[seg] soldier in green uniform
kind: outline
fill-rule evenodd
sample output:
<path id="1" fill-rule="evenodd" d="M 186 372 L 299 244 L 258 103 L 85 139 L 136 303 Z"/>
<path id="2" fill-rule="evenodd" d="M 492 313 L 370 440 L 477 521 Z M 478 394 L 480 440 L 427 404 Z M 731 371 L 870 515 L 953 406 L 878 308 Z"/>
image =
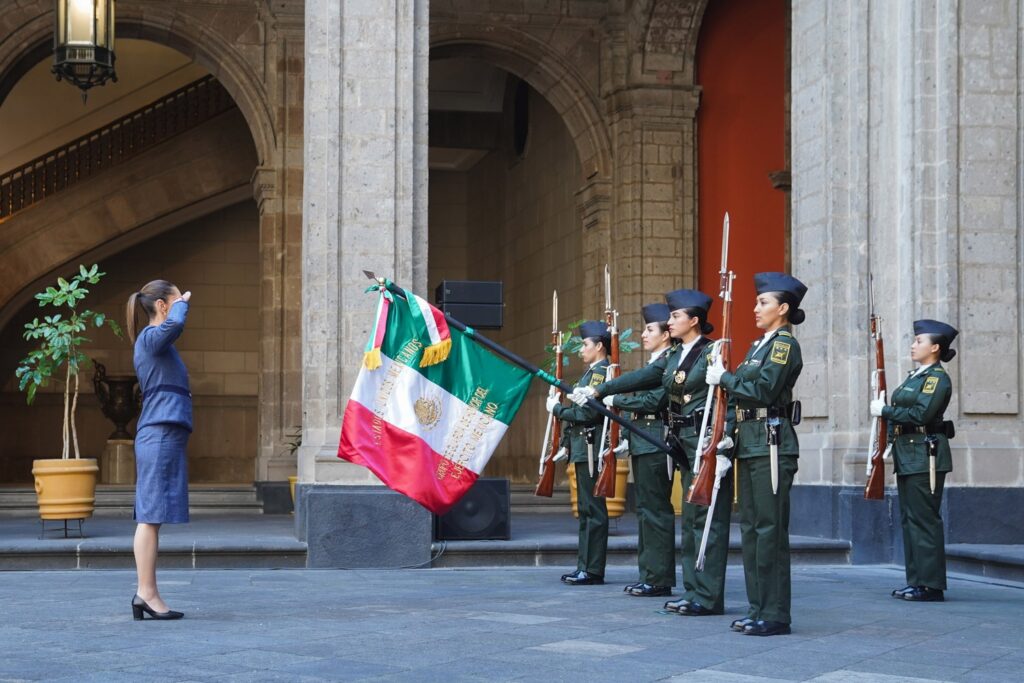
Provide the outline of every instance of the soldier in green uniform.
<path id="1" fill-rule="evenodd" d="M 789 540 L 790 489 L 796 472 L 799 446 L 792 419 L 794 415 L 793 388 L 803 367 L 800 348 L 789 327 L 801 323 L 805 316 L 799 306 L 807 290 L 799 280 L 785 273 L 759 273 L 754 277 L 757 296 L 754 312 L 756 326 L 765 331 L 764 336 L 753 344 L 744 361 L 732 372 L 727 372 L 720 360 L 707 368 L 706 378 L 709 385 L 721 384 L 727 391 L 735 419 L 719 449 L 734 447 L 739 462 L 739 493 L 744 571 L 749 608 L 746 618 L 735 620 L 730 628 L 748 635 L 768 636 L 791 633 L 791 586 Z"/>
<path id="2" fill-rule="evenodd" d="M 635 486 L 638 524 L 638 556 L 639 582 L 628 585 L 624 590 L 632 596 L 651 597 L 670 595 L 675 584 L 674 511 L 671 501 L 672 480 L 666 464 L 666 454 L 639 438 L 627 439 Z M 662 416 L 665 393 L 661 386 L 632 394 L 609 395 L 604 398 L 604 404 L 611 408 L 632 411 L 632 425 L 659 439 L 663 439 L 664 423 Z M 641 336 L 644 349 L 652 354 L 649 364 L 655 362 L 671 348 L 671 340 L 668 330 L 669 309 L 665 303 L 655 303 L 641 307 L 645 326 Z"/>
<path id="3" fill-rule="evenodd" d="M 560 580 L 571 585 L 596 585 L 604 583 L 608 533 L 608 517 L 605 499 L 593 495 L 597 463 L 603 442 L 603 417 L 591 408 L 577 405 L 561 405 L 557 394 L 548 398 L 546 409 L 563 422 L 562 441 L 574 466 L 577 486 L 577 504 L 579 519 L 578 563 L 576 571 L 563 575 Z M 597 321 L 587 321 L 581 324 L 578 331 L 583 340 L 580 356 L 588 368 L 575 386 L 584 387 L 602 383 L 605 379 L 609 363 L 607 357 L 611 344 L 609 329 L 605 323 Z"/>
<path id="4" fill-rule="evenodd" d="M 885 418 L 888 422 L 888 434 L 894 458 L 903 534 L 907 587 L 891 592 L 894 598 L 912 601 L 943 601 L 946 587 L 946 569 L 943 526 L 940 509 L 945 476 L 953 469 L 948 439 L 952 434 L 952 423 L 942 420 L 952 394 L 951 380 L 939 361 L 950 362 L 957 352 L 949 347 L 959 332 L 947 324 L 933 320 L 919 320 L 914 323 L 915 338 L 911 346 L 911 359 L 920 365 L 891 395 L 891 405 L 885 405 L 885 399 L 872 400 L 870 411 L 873 416 Z"/>
<path id="5" fill-rule="evenodd" d="M 706 320 L 713 299 L 696 290 L 683 289 L 667 293 L 666 299 L 670 314 L 669 333 L 678 343 L 669 352 L 647 366 L 595 387 L 596 396 L 609 396 L 617 393 L 661 386 L 666 394 L 662 404 L 669 426 L 669 441 L 677 444 L 685 491 L 693 481 L 692 463 L 698 455 L 696 451 L 708 390 L 704 377 L 711 341 L 705 336 L 713 331 L 713 326 Z M 724 590 L 731 508 L 729 496 L 719 496 L 713 515 L 703 573 L 695 570 L 696 554 L 701 542 L 708 510 L 702 506 L 686 505 L 683 510 L 681 553 L 684 592 L 680 600 L 666 602 L 665 608 L 685 616 L 702 616 L 724 613 Z M 732 488 L 731 472 L 722 482 L 723 491 Z"/>

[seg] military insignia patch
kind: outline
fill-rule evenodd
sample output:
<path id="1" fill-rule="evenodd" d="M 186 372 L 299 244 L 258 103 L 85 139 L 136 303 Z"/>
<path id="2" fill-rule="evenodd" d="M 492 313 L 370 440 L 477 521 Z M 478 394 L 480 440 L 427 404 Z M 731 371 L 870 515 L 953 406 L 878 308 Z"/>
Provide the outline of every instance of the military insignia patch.
<path id="1" fill-rule="evenodd" d="M 594 374 L 590 381 L 589 386 L 596 386 L 602 384 L 605 380 L 605 376 L 601 375 Z"/>
<path id="2" fill-rule="evenodd" d="M 684 403 L 688 403 L 690 402 L 692 398 L 692 394 L 684 394 L 683 397 L 683 401 Z"/>
<path id="3" fill-rule="evenodd" d="M 687 374 L 685 371 L 677 371 L 674 375 L 674 380 L 676 384 L 684 384 Z"/>
<path id="4" fill-rule="evenodd" d="M 922 389 L 922 393 L 927 394 L 933 394 L 938 384 L 939 378 L 933 376 L 927 378 L 924 384 Z"/>
<path id="5" fill-rule="evenodd" d="M 773 346 L 771 352 L 770 360 L 775 363 L 785 365 L 788 361 L 791 345 L 788 343 L 776 341 Z"/>

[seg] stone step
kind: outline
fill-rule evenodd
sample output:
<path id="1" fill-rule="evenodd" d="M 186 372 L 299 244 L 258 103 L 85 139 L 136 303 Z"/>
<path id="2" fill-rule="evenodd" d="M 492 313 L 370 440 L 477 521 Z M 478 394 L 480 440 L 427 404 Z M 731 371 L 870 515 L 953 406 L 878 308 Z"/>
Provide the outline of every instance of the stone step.
<path id="1" fill-rule="evenodd" d="M 460 540 L 438 541 L 433 544 L 433 567 L 528 566 L 573 566 L 576 561 L 577 544 L 576 521 L 567 513 L 568 520 L 530 517 L 513 518 L 512 540 Z M 790 541 L 793 564 L 824 564 L 845 565 L 850 563 L 850 541 L 796 536 L 791 536 Z M 637 560 L 637 540 L 635 516 L 628 513 L 617 521 L 612 519 L 608 547 L 607 563 L 611 565 L 635 565 Z M 733 525 L 730 535 L 730 563 L 742 563 L 739 526 Z"/>
<path id="2" fill-rule="evenodd" d="M 947 564 L 947 571 L 994 579 L 1024 583 L 1024 545 L 1015 544 L 1009 545 L 987 544 L 950 544 L 946 546 Z"/>
<path id="3" fill-rule="evenodd" d="M 235 513 L 261 513 L 264 505 L 258 500 L 255 487 L 251 485 L 199 485 L 189 486 L 189 506 L 192 513 L 214 512 Z M 130 485 L 97 485 L 95 509 L 97 513 L 121 514 L 131 516 L 134 508 L 135 487 Z M 17 515 L 35 515 L 37 510 L 36 493 L 32 487 L 1 487 L 0 492 L 0 516 Z"/>
<path id="4" fill-rule="evenodd" d="M 570 496 L 568 488 L 554 489 L 552 497 L 542 497 L 534 495 L 535 485 L 518 485 L 511 485 L 511 513 L 516 514 L 554 513 L 570 511 Z"/>
<path id="5" fill-rule="evenodd" d="M 217 512 L 193 514 L 189 525 L 163 525 L 161 529 L 159 563 L 160 568 L 196 568 L 219 569 L 242 568 L 301 568 L 306 566 L 307 545 L 297 540 L 294 533 L 294 518 L 290 515 L 262 515 Z M 61 523 L 48 522 L 46 535 L 40 539 L 40 520 L 29 517 L 9 517 L 0 519 L 0 570 L 130 569 L 134 567 L 133 540 L 135 523 L 129 518 L 107 514 L 83 521 L 84 538 L 63 538 Z M 77 522 L 72 530 L 77 533 Z"/>

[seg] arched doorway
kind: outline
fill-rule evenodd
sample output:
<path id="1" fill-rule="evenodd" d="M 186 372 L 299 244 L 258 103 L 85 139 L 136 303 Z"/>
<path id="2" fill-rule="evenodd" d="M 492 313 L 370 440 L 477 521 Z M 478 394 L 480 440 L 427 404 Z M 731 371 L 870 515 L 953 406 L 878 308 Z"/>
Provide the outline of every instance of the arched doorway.
<path id="1" fill-rule="evenodd" d="M 189 442 L 190 482 L 251 485 L 257 477 L 258 394 L 260 363 L 260 217 L 252 197 L 251 179 L 259 156 L 245 119 L 231 101 L 196 114 L 222 87 L 188 57 L 152 41 L 120 40 L 121 81 L 94 92 L 86 109 L 68 84 L 54 82 L 45 61 L 30 67 L 8 91 L 0 110 L 0 122 L 6 133 L 0 160 L 16 169 L 50 169 L 53 164 L 31 165 L 33 158 L 88 155 L 90 172 L 44 196 L 33 195 L 32 203 L 7 216 L 0 245 L 0 269 L 9 274 L 0 293 L 0 370 L 5 378 L 3 395 L 3 431 L 13 436 L 0 445 L 0 483 L 30 483 L 32 458 L 52 457 L 60 420 L 60 395 L 45 391 L 30 409 L 9 379 L 29 346 L 20 336 L 22 325 L 37 312 L 30 299 L 35 290 L 81 263 L 99 262 L 107 277 L 90 292 L 89 307 L 121 320 L 126 296 L 151 278 L 165 277 L 196 293 L 188 334 L 178 344 L 191 370 L 197 428 L 200 437 Z M 80 444 L 87 458 L 101 455 L 112 426 L 101 416 L 97 400 L 85 395 L 80 407 Z M 127 343 L 103 331 L 93 333 L 86 351 L 112 374 L 132 373 L 131 350 Z M 130 128 L 135 153 L 122 157 L 84 140 L 111 140 Z M 84 394 L 91 394 L 91 373 L 83 376 Z"/>
<path id="2" fill-rule="evenodd" d="M 461 57 L 432 58 L 430 80 L 430 197 L 428 290 L 432 291 L 443 280 L 501 280 L 504 286 L 504 327 L 486 331 L 489 336 L 535 362 L 543 362 L 545 344 L 549 343 L 552 289 L 559 291 L 560 319 L 565 325 L 581 317 L 583 231 L 576 198 L 582 172 L 577 146 L 561 115 L 531 84 L 487 61 Z M 507 477 L 518 483 L 527 483 L 536 476 L 535 445 L 529 444 L 542 414 L 532 405 L 522 410 L 487 469 L 487 475 Z"/>

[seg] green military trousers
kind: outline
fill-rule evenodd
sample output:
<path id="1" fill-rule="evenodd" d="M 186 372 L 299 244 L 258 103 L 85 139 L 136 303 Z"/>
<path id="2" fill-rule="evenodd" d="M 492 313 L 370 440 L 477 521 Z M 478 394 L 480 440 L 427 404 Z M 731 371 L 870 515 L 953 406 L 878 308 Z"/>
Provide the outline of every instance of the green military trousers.
<path id="1" fill-rule="evenodd" d="M 716 614 L 724 614 L 724 592 L 733 496 L 733 469 L 722 480 L 711 523 L 705 557 L 704 571 L 697 572 L 695 567 L 709 508 L 690 504 L 684 504 L 682 520 L 681 559 L 684 591 L 681 598 L 697 603 Z M 683 472 L 683 489 L 684 501 L 694 478 L 692 468 L 686 467 Z"/>
<path id="2" fill-rule="evenodd" d="M 773 494 L 771 484 L 770 457 L 762 456 L 741 459 L 739 467 L 739 499 L 741 515 L 741 533 L 746 590 L 749 603 L 748 617 L 755 620 L 775 621 L 790 624 L 791 586 L 789 535 L 790 491 L 798 466 L 797 457 L 779 455 L 778 493 Z"/>
<path id="3" fill-rule="evenodd" d="M 640 582 L 656 586 L 676 586 L 674 537 L 675 521 L 674 509 L 671 502 L 672 481 L 668 476 L 665 453 L 651 453 L 631 457 L 636 495 L 636 503 L 639 533 L 638 544 L 638 562 Z"/>
<path id="4" fill-rule="evenodd" d="M 928 473 L 901 475 L 897 477 L 897 484 L 901 516 L 907 583 L 911 586 L 922 586 L 939 590 L 947 590 L 943 524 L 940 513 L 940 509 L 946 472 L 936 472 L 936 493 L 931 493 Z"/>
<path id="5" fill-rule="evenodd" d="M 587 463 L 575 463 L 574 467 L 577 486 L 577 508 L 579 516 L 578 557 L 577 569 L 603 578 L 605 571 L 609 525 L 605 498 L 593 496 L 596 477 L 590 475 Z"/>

